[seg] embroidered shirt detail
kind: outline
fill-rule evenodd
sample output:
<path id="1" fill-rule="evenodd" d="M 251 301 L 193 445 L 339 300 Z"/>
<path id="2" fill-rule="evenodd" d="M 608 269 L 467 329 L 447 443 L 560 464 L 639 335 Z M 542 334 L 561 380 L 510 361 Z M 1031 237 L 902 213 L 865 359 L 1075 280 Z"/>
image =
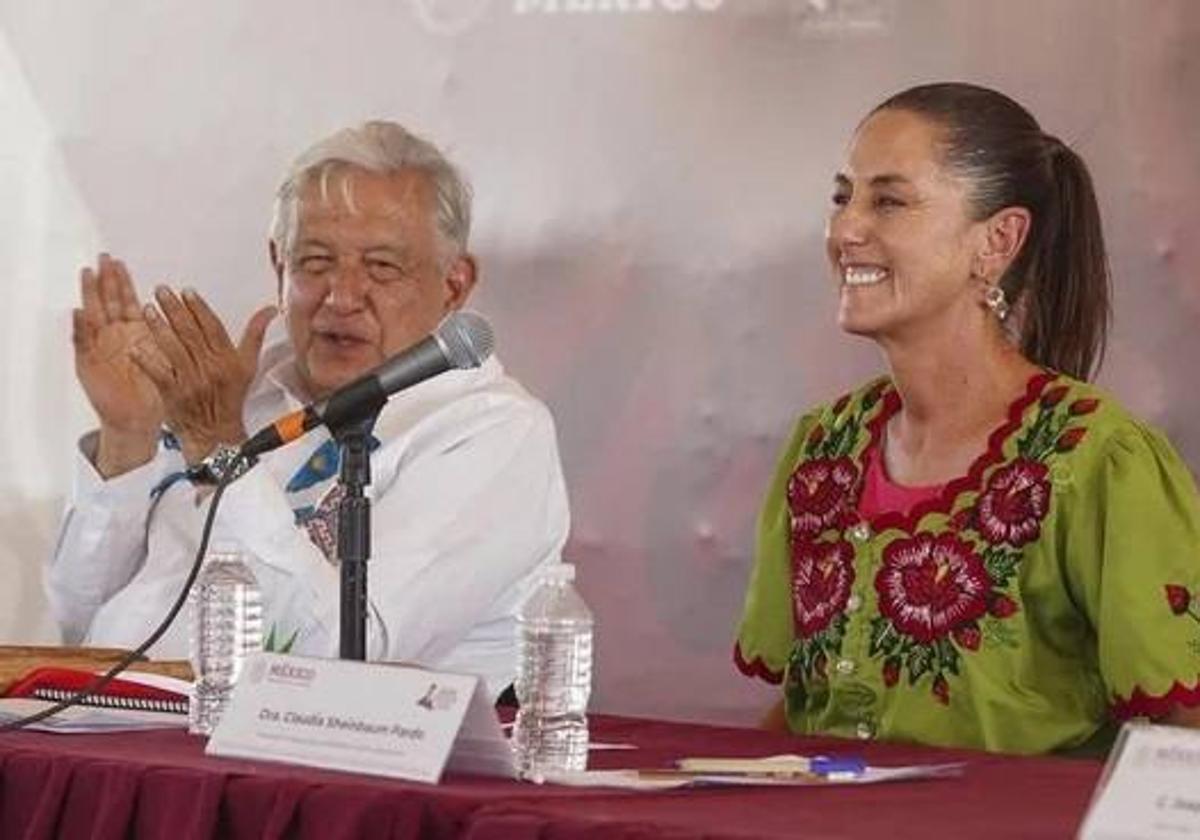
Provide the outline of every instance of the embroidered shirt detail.
<path id="1" fill-rule="evenodd" d="M 1118 720 L 1125 720 L 1132 717 L 1163 718 L 1178 706 L 1189 707 L 1200 707 L 1200 675 L 1196 684 L 1189 687 L 1177 681 L 1162 695 L 1151 695 L 1139 686 L 1135 687 L 1128 698 L 1115 698 L 1112 707 L 1112 714 Z M 1194 591 L 1182 583 L 1167 583 L 1163 588 L 1166 609 L 1178 619 L 1186 618 L 1200 626 L 1200 587 Z M 1188 644 L 1195 659 L 1200 660 L 1200 632 Z"/>
<path id="2" fill-rule="evenodd" d="M 748 661 L 743 654 L 740 644 L 735 643 L 733 651 L 733 659 L 736 666 L 742 674 L 748 677 L 759 678 L 770 684 L 778 684 L 782 682 L 783 672 L 769 669 L 760 657 L 755 657 Z"/>
<path id="3" fill-rule="evenodd" d="M 797 631 L 800 635 L 811 636 L 824 630 L 835 616 L 843 611 L 848 601 L 855 576 L 853 563 L 854 555 L 853 548 L 844 540 L 821 543 L 800 540 L 793 542 L 793 575 L 792 592 Z"/>
<path id="4" fill-rule="evenodd" d="M 1087 433 L 1079 419 L 1097 410 L 1100 401 L 1088 397 L 1064 405 L 1070 386 L 1053 384 L 1056 375 L 1045 371 L 1031 378 L 1024 394 L 1011 405 L 1005 422 L 989 436 L 987 448 L 964 477 L 948 483 L 936 498 L 917 504 L 909 513 L 887 512 L 863 523 L 856 513 L 866 464 L 881 444 L 885 424 L 900 408 L 899 394 L 885 379 L 870 386 L 856 405 L 851 395 L 841 397 L 810 431 L 787 485 L 792 565 L 791 597 L 795 630 L 788 685 L 797 700 L 808 694 L 803 682 L 825 678 L 825 663 L 840 654 L 848 620 L 847 605 L 855 579 L 855 548 L 848 539 L 860 525 L 867 533 L 895 532 L 882 544 L 881 563 L 873 579 L 879 613 L 871 620 L 867 657 L 879 660 L 885 687 L 892 688 L 906 675 L 909 686 L 927 680 L 931 698 L 944 706 L 950 703 L 952 679 L 959 674 L 961 655 L 975 653 L 988 644 L 1017 644 L 1014 634 L 995 625 L 1021 612 L 1016 580 L 1024 546 L 1038 539 L 1055 490 L 1050 467 L 1055 455 L 1078 447 Z M 945 514 L 946 522 L 932 531 L 920 528 L 923 519 L 933 513 Z M 1005 454 L 1005 445 L 1024 429 L 1013 454 Z M 1026 421 L 1030 407 L 1037 413 Z"/>
<path id="5" fill-rule="evenodd" d="M 1180 706 L 1200 708 L 1200 581 L 1193 562 L 1200 512 L 1193 476 L 1162 433 L 1132 417 L 1095 387 L 1052 372 L 1038 370 L 986 441 L 984 451 L 959 478 L 905 497 L 889 494 L 880 467 L 888 421 L 902 408 L 898 391 L 881 379 L 803 417 L 787 446 L 759 518 L 754 574 L 750 580 L 735 654 L 742 671 L 782 683 L 788 721 L 795 731 L 852 737 L 865 731 L 885 737 L 1026 753 L 1103 744 L 1109 721 L 1139 715 L 1161 718 Z"/>
<path id="6" fill-rule="evenodd" d="M 340 463 L 340 447 L 334 439 L 328 439 L 321 443 L 298 469 L 286 485 L 286 491 L 293 505 L 293 513 L 296 524 L 304 527 L 311 540 L 331 563 L 337 566 L 338 513 L 345 494 L 341 484 L 329 486 L 329 482 L 338 474 Z M 380 447 L 380 441 L 373 434 L 368 437 L 368 451 L 373 452 Z"/>
<path id="7" fill-rule="evenodd" d="M 987 542 L 994 544 L 1006 543 L 1018 547 L 1037 539 L 1040 534 L 1041 523 L 1048 511 L 1051 490 L 1046 464 L 1022 459 L 995 470 L 988 480 L 987 488 L 977 501 L 974 526 Z"/>
<path id="8" fill-rule="evenodd" d="M 891 621 L 896 630 L 923 645 L 946 637 L 955 629 L 977 620 L 987 612 L 988 597 L 992 584 L 982 561 L 971 544 L 953 534 L 919 533 L 913 537 L 894 540 L 884 550 L 883 566 L 875 579 L 881 614 Z"/>
<path id="9" fill-rule="evenodd" d="M 835 459 L 821 458 L 801 463 L 789 480 L 787 492 L 789 508 L 791 513 L 791 529 L 793 540 L 802 541 L 816 536 L 826 530 L 844 524 L 851 507 L 860 472 L 849 458 L 843 456 Z"/>

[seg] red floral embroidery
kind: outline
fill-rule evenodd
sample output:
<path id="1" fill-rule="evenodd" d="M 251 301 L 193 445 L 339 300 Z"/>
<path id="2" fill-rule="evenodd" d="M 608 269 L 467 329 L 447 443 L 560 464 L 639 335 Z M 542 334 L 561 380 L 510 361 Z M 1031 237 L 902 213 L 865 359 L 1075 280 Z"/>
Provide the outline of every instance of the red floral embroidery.
<path id="1" fill-rule="evenodd" d="M 1050 389 L 1045 392 L 1040 401 L 1040 405 L 1042 409 L 1051 409 L 1060 403 L 1069 390 L 1069 386 L 1061 385 Z"/>
<path id="2" fill-rule="evenodd" d="M 975 513 L 974 508 L 970 507 L 966 507 L 961 509 L 951 516 L 948 525 L 949 529 L 953 531 L 963 531 L 974 527 Z"/>
<path id="3" fill-rule="evenodd" d="M 944 705 L 949 705 L 949 685 L 943 674 L 938 674 L 935 678 L 932 685 L 932 692 L 940 703 Z"/>
<path id="4" fill-rule="evenodd" d="M 1048 469 L 1043 463 L 1021 459 L 995 471 L 989 479 L 988 487 L 978 500 L 977 508 L 978 530 L 990 543 L 1008 543 L 1016 547 L 1037 539 L 1040 533 L 1041 521 L 1048 512 L 1051 488 L 1047 479 Z"/>
<path id="5" fill-rule="evenodd" d="M 896 685 L 899 679 L 902 660 L 899 656 L 891 656 L 886 659 L 883 665 L 882 674 L 884 682 L 887 687 L 892 687 Z"/>
<path id="6" fill-rule="evenodd" d="M 960 674 L 961 660 L 991 644 L 995 622 L 1021 613 L 1019 571 L 1025 545 L 1038 539 L 1050 506 L 1052 487 L 1048 477 L 1056 454 L 1074 451 L 1088 434 L 1082 419 L 1100 409 L 1100 399 L 1073 397 L 1074 387 L 1047 371 L 1030 379 L 1025 394 L 1010 406 L 1006 422 L 989 435 L 987 451 L 972 464 L 966 476 L 949 483 L 942 493 L 903 514 L 887 512 L 869 518 L 870 533 L 903 532 L 883 548 L 883 564 L 875 576 L 879 615 L 871 621 L 868 657 L 881 659 L 883 686 L 928 684 L 930 701 L 949 706 L 951 682 Z M 855 577 L 854 551 L 848 542 L 862 479 L 861 466 L 882 443 L 885 424 L 900 408 L 899 394 L 882 379 L 855 395 L 841 396 L 806 437 L 804 451 L 786 486 L 791 528 L 792 596 L 796 636 L 788 668 L 789 680 L 823 680 L 830 663 L 838 660 L 850 615 L 845 612 Z M 948 517 L 945 533 L 922 532 L 923 518 L 933 511 Z M 1187 589 L 1167 587 L 1167 605 L 1176 615 Z M 1200 594 L 1186 608 L 1200 622 Z"/>
<path id="7" fill-rule="evenodd" d="M 922 532 L 911 538 L 896 539 L 885 548 L 882 567 L 875 580 L 880 612 L 893 623 L 896 629 L 923 644 L 946 636 L 954 627 L 977 620 L 987 612 L 987 595 L 991 588 L 991 582 L 981 560 L 969 543 L 950 533 L 937 535 Z"/>
<path id="8" fill-rule="evenodd" d="M 1083 438 L 1087 430 L 1081 427 L 1071 427 L 1064 430 L 1055 443 L 1055 449 L 1059 452 L 1068 452 L 1074 449 Z"/>
<path id="9" fill-rule="evenodd" d="M 808 637 L 824 630 L 846 605 L 854 579 L 853 549 L 845 540 L 832 543 L 814 543 L 800 540 L 793 543 L 792 557 L 793 563 L 792 592 L 796 627 L 799 634 Z"/>
<path id="10" fill-rule="evenodd" d="M 1200 707 L 1200 680 L 1190 687 L 1176 680 L 1167 692 L 1157 695 L 1151 695 L 1136 685 L 1128 699 L 1119 696 L 1114 699 L 1112 710 L 1114 718 L 1119 721 L 1134 717 L 1163 718 L 1179 707 L 1192 708 Z M 1200 606 L 1191 589 L 1181 584 L 1173 583 L 1164 585 L 1164 594 L 1170 612 L 1176 617 L 1187 616 L 1200 625 Z"/>
<path id="11" fill-rule="evenodd" d="M 1187 587 L 1177 584 L 1167 584 L 1164 588 L 1169 608 L 1175 616 L 1187 615 L 1200 624 L 1200 599 L 1194 597 L 1192 592 Z"/>
<path id="12" fill-rule="evenodd" d="M 1015 614 L 1019 608 L 1017 604 L 1009 596 L 1002 594 L 996 594 L 991 600 L 987 611 L 993 616 L 997 618 L 1007 618 Z"/>
<path id="13" fill-rule="evenodd" d="M 981 632 L 979 626 L 974 621 L 955 628 L 952 632 L 953 637 L 956 643 L 962 648 L 973 651 L 978 650 L 981 642 Z"/>
<path id="14" fill-rule="evenodd" d="M 793 473 L 788 482 L 787 494 L 791 517 L 793 542 L 814 536 L 842 522 L 851 506 L 852 495 L 860 474 L 850 458 L 841 457 L 834 459 L 816 459 L 803 462 Z"/>
<path id="15" fill-rule="evenodd" d="M 1171 611 L 1174 615 L 1181 615 L 1187 612 L 1191 602 L 1191 595 L 1188 589 L 1180 585 L 1168 584 L 1165 588 L 1166 597 Z"/>

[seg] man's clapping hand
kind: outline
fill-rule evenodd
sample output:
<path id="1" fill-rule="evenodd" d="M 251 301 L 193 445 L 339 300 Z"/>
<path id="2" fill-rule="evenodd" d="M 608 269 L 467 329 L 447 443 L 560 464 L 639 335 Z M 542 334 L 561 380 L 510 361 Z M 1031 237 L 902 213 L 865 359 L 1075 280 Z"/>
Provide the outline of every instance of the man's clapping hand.
<path id="1" fill-rule="evenodd" d="M 242 415 L 246 394 L 255 376 L 266 329 L 277 311 L 272 305 L 259 309 L 249 320 L 238 343 L 234 345 L 221 321 L 199 294 L 189 288 L 177 293 L 161 285 L 155 292 L 156 307 L 149 304 L 141 310 L 152 341 L 135 344 L 131 358 L 157 389 L 164 408 L 166 424 L 180 441 L 185 460 L 190 464 L 198 463 L 219 443 L 238 444 L 247 438 Z"/>
<path id="2" fill-rule="evenodd" d="M 156 387 L 133 360 L 133 348 L 154 343 L 125 264 L 102 253 L 95 268 L 85 267 L 80 274 L 81 307 L 73 310 L 73 338 L 76 375 L 98 417 L 100 426 L 95 467 L 105 478 L 118 475 L 149 461 L 153 457 L 164 416 L 163 406 Z"/>

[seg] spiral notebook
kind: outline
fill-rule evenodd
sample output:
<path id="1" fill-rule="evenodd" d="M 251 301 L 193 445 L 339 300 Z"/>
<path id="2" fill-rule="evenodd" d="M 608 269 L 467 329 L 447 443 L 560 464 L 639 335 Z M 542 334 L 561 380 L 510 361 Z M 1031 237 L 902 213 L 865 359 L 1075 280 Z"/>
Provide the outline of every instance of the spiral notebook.
<path id="1" fill-rule="evenodd" d="M 79 705 L 136 711 L 164 712 L 185 715 L 188 711 L 188 699 L 190 684 L 185 681 L 156 674 L 126 671 L 121 677 L 112 680 L 98 695 L 91 695 L 79 701 Z M 10 698 L 32 698 L 49 701 L 58 701 L 70 698 L 93 683 L 98 675 L 90 671 L 50 666 L 37 668 L 13 684 L 5 695 Z"/>

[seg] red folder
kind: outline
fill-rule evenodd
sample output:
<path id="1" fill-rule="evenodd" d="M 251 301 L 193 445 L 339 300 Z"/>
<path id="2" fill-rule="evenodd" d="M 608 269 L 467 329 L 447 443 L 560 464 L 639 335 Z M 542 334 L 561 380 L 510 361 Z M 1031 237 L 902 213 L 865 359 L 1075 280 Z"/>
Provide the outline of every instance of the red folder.
<path id="1" fill-rule="evenodd" d="M 151 711 L 162 711 L 186 714 L 188 710 L 188 695 L 155 686 L 144 684 L 131 679 L 115 678 L 106 685 L 98 695 L 90 696 L 79 702 L 84 705 Z M 66 699 L 95 682 L 98 674 L 84 670 L 49 666 L 34 669 L 15 682 L 6 693 L 6 697 L 28 697 L 56 701 Z"/>

